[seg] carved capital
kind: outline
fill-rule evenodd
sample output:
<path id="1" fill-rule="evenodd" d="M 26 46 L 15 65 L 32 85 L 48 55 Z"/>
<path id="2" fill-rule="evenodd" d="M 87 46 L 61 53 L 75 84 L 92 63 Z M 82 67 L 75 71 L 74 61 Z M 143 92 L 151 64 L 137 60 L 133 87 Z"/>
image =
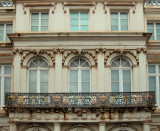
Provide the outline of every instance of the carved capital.
<path id="1" fill-rule="evenodd" d="M 105 54 L 106 53 L 106 49 L 102 48 L 97 48 L 96 50 L 96 54 L 101 53 Z"/>
<path id="2" fill-rule="evenodd" d="M 54 54 L 63 54 L 64 53 L 64 49 L 58 49 L 60 48 L 56 49 L 53 49 Z"/>
<path id="3" fill-rule="evenodd" d="M 137 48 L 137 54 L 141 53 L 145 53 L 146 55 L 147 51 L 147 48 Z"/>
<path id="4" fill-rule="evenodd" d="M 13 49 L 12 52 L 14 55 L 18 53 L 18 54 L 22 55 L 23 54 L 23 50 L 21 49 Z"/>

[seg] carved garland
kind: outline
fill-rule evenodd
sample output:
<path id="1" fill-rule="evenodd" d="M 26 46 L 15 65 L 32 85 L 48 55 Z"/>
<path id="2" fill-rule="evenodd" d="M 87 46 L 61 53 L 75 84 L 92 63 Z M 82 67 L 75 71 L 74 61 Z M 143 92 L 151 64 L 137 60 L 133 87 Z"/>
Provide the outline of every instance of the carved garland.
<path id="1" fill-rule="evenodd" d="M 112 50 L 109 52 L 110 53 L 105 56 L 105 60 L 104 61 L 106 66 L 106 64 L 108 59 L 111 55 L 115 53 L 118 54 L 122 55 L 125 54 L 129 53 L 130 54 L 136 59 L 137 64 L 139 64 L 139 60 L 135 54 L 134 55 L 133 51 L 124 49 L 114 49 L 116 50 Z"/>
<path id="2" fill-rule="evenodd" d="M 53 63 L 53 66 L 55 64 L 55 60 L 54 55 L 50 52 L 44 50 L 36 49 L 31 50 L 27 51 L 28 52 L 24 54 L 24 50 L 20 49 L 13 49 L 12 53 L 13 51 L 13 54 L 17 54 L 18 53 L 22 55 L 21 61 L 21 65 L 23 65 L 23 63 L 27 56 L 30 56 L 28 55 L 32 54 L 36 56 L 39 56 L 44 54 L 48 55 L 51 59 Z"/>
<path id="3" fill-rule="evenodd" d="M 95 54 L 90 52 L 87 50 L 81 49 L 78 49 L 69 51 L 68 52 L 64 57 L 63 55 L 62 64 L 64 65 L 66 58 L 72 54 L 78 55 L 80 55 L 78 56 L 87 54 L 90 55 L 94 60 L 96 65 L 97 63 L 97 59 L 95 55 L 93 55 Z"/>
<path id="4" fill-rule="evenodd" d="M 138 131 L 138 129 L 130 124 L 128 123 L 122 123 L 118 124 L 108 130 L 108 131 L 112 131 L 117 128 L 122 127 L 127 127 L 132 129 L 136 131 Z"/>
<path id="5" fill-rule="evenodd" d="M 69 131 L 75 128 L 85 128 L 91 131 L 95 131 L 95 130 L 88 126 L 82 124 L 78 124 L 74 126 L 73 126 L 68 129 L 64 130 L 67 131 Z"/>

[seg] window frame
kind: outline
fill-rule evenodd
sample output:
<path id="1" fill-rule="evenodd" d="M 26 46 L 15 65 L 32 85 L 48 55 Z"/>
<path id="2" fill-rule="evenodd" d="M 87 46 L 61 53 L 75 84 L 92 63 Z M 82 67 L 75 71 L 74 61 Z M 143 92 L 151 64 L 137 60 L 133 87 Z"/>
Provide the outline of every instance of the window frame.
<path id="1" fill-rule="evenodd" d="M 113 31 L 129 31 L 129 23 L 130 23 L 129 20 L 129 11 L 122 11 L 124 10 L 120 11 L 112 10 L 110 12 L 110 30 Z M 121 30 L 121 18 L 120 17 L 121 13 L 126 13 L 128 17 L 128 24 L 127 22 L 128 26 L 127 25 L 128 29 L 128 30 Z M 112 30 L 111 26 L 112 28 L 111 21 L 111 14 L 113 13 L 117 13 L 118 15 L 118 23 L 117 27 L 118 25 L 118 30 Z"/>
<path id="2" fill-rule="evenodd" d="M 148 24 L 153 24 L 153 29 L 154 33 L 153 34 L 152 33 L 153 37 L 154 38 L 149 40 L 157 40 L 157 36 L 156 29 L 157 31 L 156 24 L 160 24 L 160 21 L 147 21 L 147 33 L 148 31 Z M 151 33 L 150 31 L 149 33 Z M 159 40 L 160 40 L 160 39 L 159 38 Z M 152 37 L 152 36 L 151 36 L 151 37 Z"/>
<path id="3" fill-rule="evenodd" d="M 149 77 L 152 76 L 156 77 L 156 89 L 155 93 L 157 97 L 156 102 L 157 100 L 156 105 L 156 106 L 160 107 L 160 66 L 159 68 L 160 64 L 148 64 L 148 90 L 150 91 L 149 81 Z M 150 74 L 149 71 L 149 65 L 154 65 L 155 67 L 155 73 L 154 74 Z"/>
<path id="4" fill-rule="evenodd" d="M 4 30 L 3 36 L 4 34 L 2 42 L 3 41 L 11 41 L 9 39 L 6 32 L 7 32 L 7 25 L 12 25 L 12 29 L 11 33 L 13 33 L 13 22 L 0 22 L 0 25 L 4 25 L 3 32 Z M 6 39 L 8 38 L 8 40 Z M 1 43 L 1 39 L 0 41 Z"/>
<path id="5" fill-rule="evenodd" d="M 49 11 L 31 11 L 30 14 L 30 31 L 32 32 L 36 32 L 43 31 L 41 29 L 42 26 L 41 22 L 41 18 L 43 17 L 41 17 L 43 13 L 46 14 L 44 13 L 48 14 L 48 26 L 47 24 L 48 29 L 45 31 L 42 32 L 50 31 L 49 30 Z M 32 14 L 33 14 L 36 13 L 38 14 L 38 21 L 39 19 L 38 27 L 38 31 L 32 31 Z"/>
<path id="6" fill-rule="evenodd" d="M 1 96 L 0 95 L 1 99 L 0 97 L 1 104 L 0 105 L 0 109 L 3 109 L 1 108 L 5 106 L 5 89 L 4 85 L 5 87 L 4 82 L 4 78 L 11 78 L 11 84 L 10 82 L 11 86 L 10 89 L 11 87 L 11 93 L 12 91 L 12 65 L 11 64 L 9 65 L 0 65 L 1 69 L 0 70 L 2 71 L 0 75 L 1 80 L 0 85 L 1 83 L 0 87 L 1 86 L 0 90 Z M 6 74 L 4 73 L 5 69 L 6 66 L 7 68 L 7 66 L 11 68 L 11 74 Z"/>
<path id="7" fill-rule="evenodd" d="M 132 84 L 133 84 L 132 75 L 132 66 L 131 62 L 127 59 L 122 57 L 123 58 L 120 58 L 120 59 L 125 59 L 125 60 L 129 62 L 130 66 L 131 67 L 119 67 L 121 68 L 117 67 L 112 67 L 111 65 L 110 70 L 110 72 L 113 70 L 118 70 L 119 74 L 119 92 L 124 92 L 123 89 L 123 82 L 124 84 L 123 79 L 123 70 L 130 70 L 130 76 L 131 82 L 130 80 L 131 84 L 131 93 L 133 91 Z M 112 73 L 110 73 L 110 78 L 111 78 L 110 80 L 111 84 L 110 82 L 110 89 L 112 93 Z M 111 62 L 112 65 L 112 62 L 119 58 L 115 58 L 115 60 L 114 58 Z"/>
<path id="8" fill-rule="evenodd" d="M 32 59 L 28 64 L 28 66 L 27 77 L 28 75 L 27 80 L 27 92 L 30 93 L 32 93 L 28 90 L 30 89 L 29 82 L 29 74 L 30 76 L 29 71 L 32 70 L 36 71 L 36 72 L 37 82 L 36 80 L 37 85 L 36 90 L 38 90 L 34 93 L 42 93 L 40 92 L 41 90 L 41 83 L 40 78 L 41 80 L 40 73 L 42 70 L 47 70 L 48 72 L 48 92 L 49 94 L 49 63 L 46 59 L 42 58 L 34 58 L 36 59 Z M 45 61 L 46 63 L 47 61 L 48 67 L 48 68 L 40 68 L 39 70 L 39 67 L 35 68 L 33 68 L 29 69 L 29 65 L 35 60 L 37 59 L 39 59 L 37 60 L 41 59 Z"/>
<path id="9" fill-rule="evenodd" d="M 79 59 L 83 59 L 88 62 L 89 66 L 90 67 L 86 67 L 88 68 L 84 70 L 90 71 L 89 72 L 89 80 L 90 78 L 89 85 L 89 92 L 91 92 L 91 71 L 90 62 L 86 59 L 82 57 L 83 58 L 76 58 L 72 59 L 69 63 L 69 67 L 68 80 L 68 85 L 69 89 L 68 87 L 68 92 L 70 92 L 70 70 L 77 70 L 78 72 L 78 92 L 74 92 L 77 93 L 85 93 L 83 92 L 82 91 L 82 85 L 81 87 L 82 82 L 81 78 L 82 74 L 82 68 L 80 71 L 78 68 L 78 71 L 76 66 L 75 69 L 72 67 L 70 69 L 70 65 L 74 60 Z"/>
<path id="10" fill-rule="evenodd" d="M 69 30 L 73 32 L 75 31 L 72 31 L 71 28 L 71 13 L 73 12 L 77 12 L 78 14 L 78 30 L 76 32 L 86 32 L 90 30 L 90 25 L 89 27 L 90 23 L 90 9 L 84 9 L 80 10 L 76 9 L 70 9 L 69 12 Z M 88 30 L 84 31 L 79 30 L 82 28 L 80 28 L 81 26 L 80 21 L 81 19 L 80 14 L 83 12 L 87 12 L 88 14 L 88 23 L 87 27 L 88 25 Z"/>

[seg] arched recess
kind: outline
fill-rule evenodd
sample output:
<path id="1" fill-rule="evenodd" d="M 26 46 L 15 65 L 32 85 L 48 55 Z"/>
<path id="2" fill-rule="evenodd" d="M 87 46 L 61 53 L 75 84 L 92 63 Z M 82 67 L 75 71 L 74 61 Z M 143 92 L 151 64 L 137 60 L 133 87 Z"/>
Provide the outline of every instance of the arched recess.
<path id="1" fill-rule="evenodd" d="M 96 65 L 95 60 L 91 57 L 93 56 L 88 55 L 90 54 L 78 55 L 78 56 L 74 54 L 70 54 L 72 55 L 69 55 L 66 59 L 64 63 L 64 66 L 68 66 L 70 61 L 74 59 L 75 58 L 80 57 L 85 58 L 89 61 L 91 65 L 89 66 L 95 66 Z"/>
<path id="2" fill-rule="evenodd" d="M 138 63 L 137 62 L 134 56 L 128 53 L 126 54 L 120 54 L 114 53 L 110 56 L 109 56 L 108 60 L 107 58 L 106 66 L 110 66 L 111 61 L 116 58 L 119 57 L 125 58 L 130 61 L 132 66 L 137 66 Z"/>
<path id="3" fill-rule="evenodd" d="M 126 123 L 122 123 L 118 124 L 106 131 L 118 131 L 122 130 L 129 131 L 139 131 L 137 128 L 130 124 Z"/>
<path id="4" fill-rule="evenodd" d="M 28 125 L 20 131 L 31 131 L 35 130 L 42 131 L 50 131 L 52 130 L 47 127 L 43 125 L 39 124 L 30 124 Z"/>
<path id="5" fill-rule="evenodd" d="M 79 124 L 72 126 L 64 131 L 71 131 L 84 130 L 85 128 L 85 131 L 95 131 L 95 130 L 88 126 L 82 124 Z"/>
<path id="6" fill-rule="evenodd" d="M 51 57 L 46 54 L 44 54 L 37 56 L 33 55 L 35 54 L 31 54 L 29 55 L 22 61 L 21 62 L 23 63 L 21 63 L 23 67 L 27 67 L 30 61 L 38 57 L 39 58 L 44 58 L 49 61 L 48 62 L 48 63 L 50 67 L 53 66 L 53 62 L 51 58 L 49 58 Z"/>

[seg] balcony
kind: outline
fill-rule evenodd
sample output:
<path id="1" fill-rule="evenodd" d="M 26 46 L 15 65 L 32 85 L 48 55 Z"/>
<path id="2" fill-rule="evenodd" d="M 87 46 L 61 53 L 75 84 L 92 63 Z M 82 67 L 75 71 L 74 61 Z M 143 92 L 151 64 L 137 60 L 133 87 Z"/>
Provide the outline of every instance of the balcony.
<path id="1" fill-rule="evenodd" d="M 146 0 L 145 4 L 151 6 L 160 6 L 160 0 Z"/>
<path id="2" fill-rule="evenodd" d="M 5 107 L 6 109 L 13 108 L 22 108 L 20 109 L 29 108 L 31 109 L 36 108 L 44 108 L 42 109 L 51 108 L 63 108 L 61 109 L 68 108 L 97 108 L 95 109 L 102 108 L 117 108 L 121 107 L 126 108 L 124 107 L 131 108 L 151 108 L 155 106 L 155 96 L 154 92 L 108 92 L 104 93 L 100 92 L 102 93 L 6 93 L 5 96 Z"/>

